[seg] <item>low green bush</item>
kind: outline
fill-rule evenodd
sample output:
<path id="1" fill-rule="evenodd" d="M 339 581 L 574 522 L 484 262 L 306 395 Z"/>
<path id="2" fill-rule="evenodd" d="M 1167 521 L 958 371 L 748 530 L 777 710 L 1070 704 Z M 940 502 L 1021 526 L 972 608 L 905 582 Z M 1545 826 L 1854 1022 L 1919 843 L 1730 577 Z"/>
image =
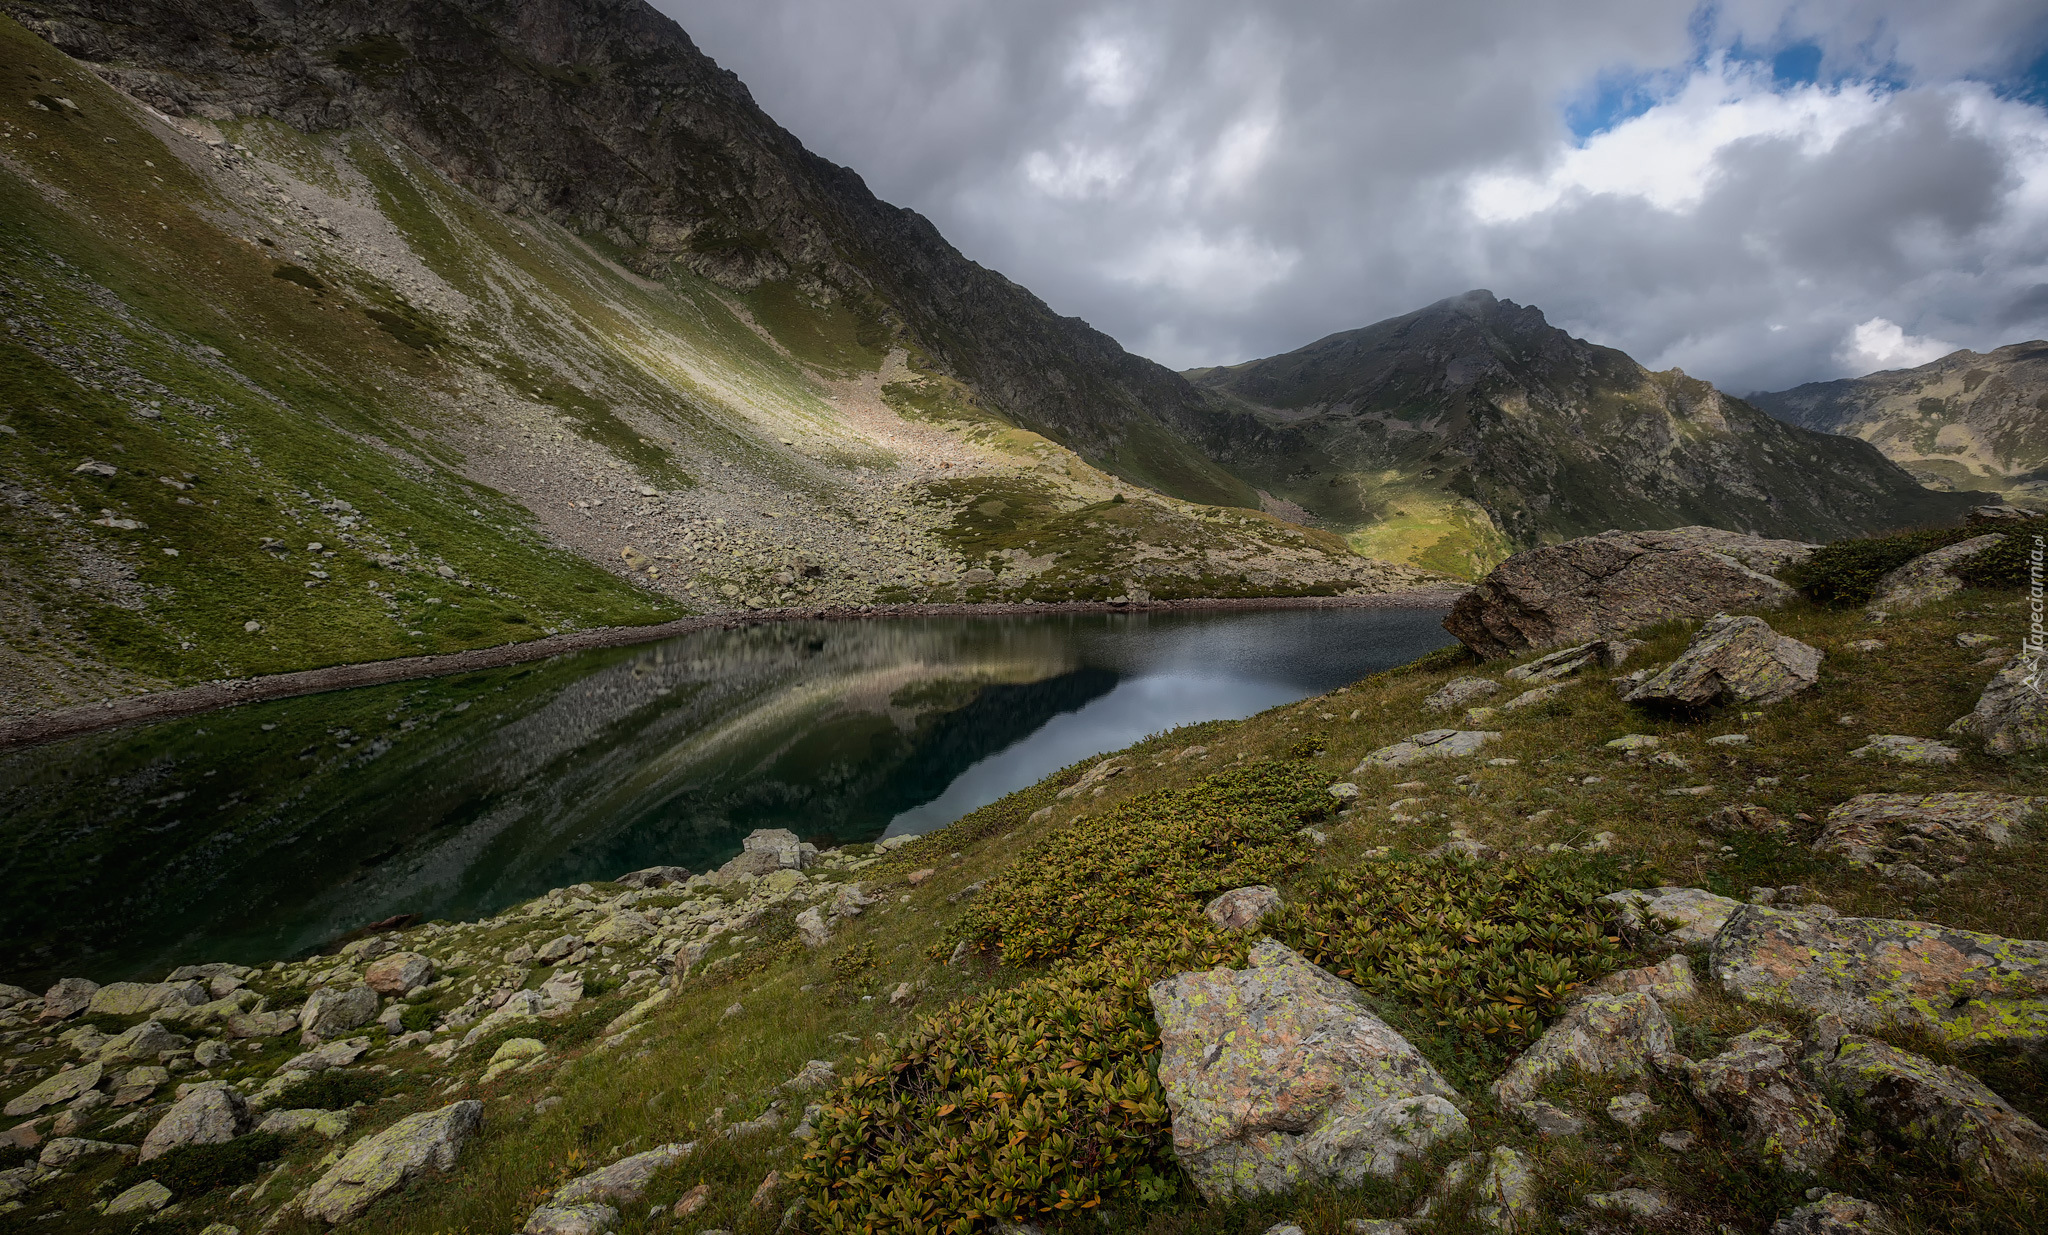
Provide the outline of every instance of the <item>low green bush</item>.
<path id="1" fill-rule="evenodd" d="M 290 1147 L 289 1139 L 272 1133 L 253 1132 L 223 1143 L 191 1145 L 175 1148 L 146 1163 L 136 1163 L 123 1168 L 115 1177 L 109 1193 L 114 1195 L 145 1180 L 155 1179 L 171 1192 L 173 1198 L 182 1203 L 218 1188 L 238 1186 L 257 1178 L 269 1163 L 284 1155 Z"/>
<path id="2" fill-rule="evenodd" d="M 390 1082 L 377 1074 L 331 1069 L 310 1074 L 286 1087 L 267 1104 L 272 1109 L 305 1109 L 342 1110 L 361 1102 L 374 1102 L 392 1088 Z"/>
<path id="3" fill-rule="evenodd" d="M 1264 927 L 1310 959 L 1385 1001 L 1391 1000 L 1410 1009 L 1403 1026 L 1434 1059 L 1469 1077 L 1496 1071 L 1511 1054 L 1530 1044 L 1576 989 L 1619 966 L 1625 956 L 1613 905 L 1599 899 L 1612 886 L 1581 858 L 1560 856 L 1538 860 L 1503 858 L 1480 865 L 1462 858 L 1382 860 L 1321 875 Z"/>
<path id="4" fill-rule="evenodd" d="M 2001 542 L 1976 553 L 1954 568 L 1953 573 L 1968 586 L 1995 589 L 2010 589 L 2030 586 L 2032 578 L 2032 555 L 2034 551 L 2034 533 L 2030 531 L 2008 531 Z M 2048 525 L 2044 525 L 2041 530 L 2048 531 Z"/>
<path id="5" fill-rule="evenodd" d="M 816 1132 L 790 1176 L 813 1229 L 838 1233 L 892 1231 L 954 1234 L 1105 1207 L 1150 1210 L 1184 1197 L 1186 1182 L 1172 1155 L 1170 1116 L 1154 1069 L 1159 1043 L 1146 989 L 1163 972 L 1243 962 L 1243 939 L 1225 937 L 1204 925 L 1172 935 L 1162 933 L 977 1000 L 964 1001 L 929 1016 L 895 1049 L 867 1058 L 839 1084 L 811 1123 Z"/>
<path id="6" fill-rule="evenodd" d="M 997 949 L 1008 963 L 1023 964 L 1083 956 L 1120 941 L 1173 933 L 1199 921 L 1203 901 L 1228 888 L 1275 881 L 1307 860 L 1307 844 L 1294 832 L 1329 817 L 1333 801 L 1326 792 L 1328 777 L 1301 763 L 1255 760 L 1213 774 L 1190 786 L 1150 791 L 1092 817 L 1084 817 L 1027 851 L 990 884 L 948 936 L 978 949 Z"/>
<path id="7" fill-rule="evenodd" d="M 432 1029 L 439 1014 L 438 1010 L 427 1004 L 407 1005 L 401 1012 L 401 1027 L 406 1032 L 418 1032 Z"/>
<path id="8" fill-rule="evenodd" d="M 1972 587 L 2005 588 L 2024 586 L 2030 581 L 2031 533 L 2014 532 L 2009 527 L 1973 521 L 1968 526 L 1917 530 L 1884 536 L 1836 541 L 1817 549 L 1804 561 L 1786 570 L 1781 577 L 1816 603 L 1830 607 L 1853 607 L 1869 603 L 1882 576 L 1917 556 L 1995 531 L 2006 534 L 2002 543 L 1976 553 L 1953 569 L 1956 576 Z"/>

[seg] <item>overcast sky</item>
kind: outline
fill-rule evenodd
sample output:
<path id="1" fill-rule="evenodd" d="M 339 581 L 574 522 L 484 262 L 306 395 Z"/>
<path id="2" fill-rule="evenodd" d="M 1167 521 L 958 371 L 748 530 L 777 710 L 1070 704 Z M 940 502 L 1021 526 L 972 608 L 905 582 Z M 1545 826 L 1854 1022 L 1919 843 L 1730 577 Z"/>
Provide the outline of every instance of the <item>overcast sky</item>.
<path id="1" fill-rule="evenodd" d="M 925 213 L 961 251 L 1175 369 L 1273 354 L 1476 287 L 1544 309 L 1553 322 L 1660 369 L 1676 365 L 1738 393 L 1923 362 L 1949 351 L 2048 336 L 2048 4 L 2040 0 L 1740 0 L 1700 5 L 1645 0 L 1123 0 L 655 0 L 810 148 L 861 173 L 878 196 Z"/>

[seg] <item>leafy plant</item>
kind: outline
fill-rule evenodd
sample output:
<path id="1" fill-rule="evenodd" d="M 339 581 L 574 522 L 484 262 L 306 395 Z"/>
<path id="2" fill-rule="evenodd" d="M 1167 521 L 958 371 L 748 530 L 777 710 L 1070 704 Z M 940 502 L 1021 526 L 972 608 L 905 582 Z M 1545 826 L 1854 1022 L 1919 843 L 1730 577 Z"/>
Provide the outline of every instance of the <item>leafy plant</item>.
<path id="1" fill-rule="evenodd" d="M 1841 540 L 1819 547 L 1803 561 L 1787 569 L 1781 577 L 1817 603 L 1829 607 L 1854 607 L 1870 601 L 1882 576 L 1915 557 L 1983 533 L 1981 528 L 1962 527 L 1911 531 L 1886 536 Z"/>
<path id="2" fill-rule="evenodd" d="M 275 1109 L 307 1109 L 338 1110 L 348 1108 L 359 1102 L 373 1102 L 390 1089 L 390 1083 L 379 1075 L 333 1069 L 312 1074 L 284 1088 L 269 1104 Z"/>
<path id="3" fill-rule="evenodd" d="M 1299 763 L 1258 760 L 1228 769 L 1186 787 L 1155 790 L 1076 823 L 1032 848 L 984 891 L 950 935 L 979 950 L 999 948 L 1005 962 L 1019 964 L 1082 956 L 1119 941 L 1171 934 L 1199 920 L 1203 900 L 1230 888 L 1276 880 L 1306 861 L 1306 846 L 1294 832 L 1329 815 L 1332 801 L 1323 789 L 1327 779 Z"/>
<path id="4" fill-rule="evenodd" d="M 110 1190 L 115 1194 L 145 1180 L 154 1179 L 170 1191 L 174 1199 L 185 1201 L 221 1187 L 237 1186 L 255 1179 L 268 1163 L 282 1156 L 290 1148 L 288 1139 L 273 1133 L 253 1132 L 224 1143 L 187 1145 L 172 1149 L 150 1162 L 128 1165 L 115 1176 Z"/>
<path id="5" fill-rule="evenodd" d="M 876 966 L 876 951 L 873 941 L 865 941 L 849 947 L 832 958 L 829 965 L 835 975 L 841 982 L 854 983 Z"/>
<path id="6" fill-rule="evenodd" d="M 1480 865 L 1465 859 L 1390 859 L 1322 875 L 1265 927 L 1305 956 L 1372 994 L 1413 1008 L 1412 1029 L 1482 1066 L 1495 1067 L 1534 1039 L 1574 991 L 1618 966 L 1624 955 L 1613 906 L 1598 899 L 1610 887 L 1576 858 L 1502 859 Z"/>

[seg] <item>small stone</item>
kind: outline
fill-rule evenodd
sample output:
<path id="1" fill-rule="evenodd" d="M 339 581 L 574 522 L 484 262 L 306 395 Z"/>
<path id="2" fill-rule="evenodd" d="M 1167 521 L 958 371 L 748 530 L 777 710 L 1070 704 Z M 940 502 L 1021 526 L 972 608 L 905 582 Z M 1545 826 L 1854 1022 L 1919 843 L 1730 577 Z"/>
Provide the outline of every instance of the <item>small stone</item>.
<path id="1" fill-rule="evenodd" d="M 1500 684 L 1489 679 L 1473 677 L 1462 677 L 1453 679 L 1424 699 L 1423 706 L 1430 711 L 1450 711 L 1498 693 L 1501 689 Z"/>
<path id="2" fill-rule="evenodd" d="M 1440 758 L 1470 757 L 1485 744 L 1502 736 L 1499 732 L 1439 729 L 1413 735 L 1406 740 L 1371 752 L 1354 771 L 1354 775 L 1379 767 L 1404 767 L 1422 761 Z"/>
<path id="3" fill-rule="evenodd" d="M 1327 792 L 1334 798 L 1341 800 L 1350 800 L 1359 797 L 1359 788 L 1355 783 L 1347 782 L 1338 782 L 1327 787 Z"/>
<path id="4" fill-rule="evenodd" d="M 1770 1235 L 1875 1235 L 1888 1229 L 1883 1212 L 1868 1202 L 1843 1194 L 1814 1189 L 1809 1192 L 1810 1204 L 1797 1208 L 1773 1224 Z M 1815 1190 L 1823 1194 L 1816 1198 L 1811 1195 Z"/>
<path id="5" fill-rule="evenodd" d="M 699 1211 L 709 1203 L 710 1195 L 710 1188 L 708 1184 L 700 1183 L 692 1188 L 676 1201 L 671 1211 L 675 1217 L 687 1217 Z"/>
<path id="6" fill-rule="evenodd" d="M 1624 891 L 1608 894 L 1601 899 L 1621 905 L 1624 931 L 1642 940 L 1680 947 L 1706 943 L 1714 939 L 1727 919 L 1742 906 L 1740 902 L 1695 888 L 1662 886 L 1653 889 Z"/>
<path id="7" fill-rule="evenodd" d="M 1657 1138 L 1660 1145 L 1675 1152 L 1682 1153 L 1690 1152 L 1697 1144 L 1697 1138 L 1691 1130 L 1662 1133 Z"/>
<path id="8" fill-rule="evenodd" d="M 1204 914 L 1219 927 L 1228 930 L 1247 930 L 1255 928 L 1267 917 L 1281 908 L 1283 903 L 1279 890 L 1268 885 L 1251 885 L 1222 893 L 1205 906 Z"/>
<path id="9" fill-rule="evenodd" d="M 1872 735 L 1867 736 L 1865 745 L 1849 752 L 1853 758 L 1864 759 L 1880 758 L 1899 763 L 1921 766 L 1950 766 L 1959 761 L 1962 754 L 1961 749 L 1929 739 L 1902 735 Z"/>
<path id="10" fill-rule="evenodd" d="M 1707 744 L 1725 746 L 1745 746 L 1751 743 L 1750 735 L 1742 733 L 1729 733 L 1707 738 Z"/>
<path id="11" fill-rule="evenodd" d="M 1519 1112 L 1533 1123 L 1541 1135 L 1548 1137 L 1573 1136 L 1580 1135 L 1584 1129 L 1584 1120 L 1575 1114 L 1546 1101 L 1536 1100 L 1521 1105 Z"/>
<path id="12" fill-rule="evenodd" d="M 1630 752 L 1655 748 L 1662 745 L 1662 739 L 1652 735 L 1636 733 L 1631 733 L 1604 743 L 1606 748 Z"/>
<path id="13" fill-rule="evenodd" d="M 938 872 L 933 868 L 923 868 L 909 873 L 905 878 L 907 883 L 913 887 L 920 886 L 931 878 Z"/>
<path id="14" fill-rule="evenodd" d="M 1589 1208 L 1611 1213 L 1624 1213 L 1646 1218 L 1655 1218 L 1670 1212 L 1673 1207 L 1656 1193 L 1640 1188 L 1626 1188 L 1610 1192 L 1590 1194 L 1582 1199 Z"/>
<path id="15" fill-rule="evenodd" d="M 1627 1128 L 1634 1129 L 1659 1109 L 1645 1092 L 1632 1092 L 1609 1099 L 1607 1111 L 1610 1118 Z"/>

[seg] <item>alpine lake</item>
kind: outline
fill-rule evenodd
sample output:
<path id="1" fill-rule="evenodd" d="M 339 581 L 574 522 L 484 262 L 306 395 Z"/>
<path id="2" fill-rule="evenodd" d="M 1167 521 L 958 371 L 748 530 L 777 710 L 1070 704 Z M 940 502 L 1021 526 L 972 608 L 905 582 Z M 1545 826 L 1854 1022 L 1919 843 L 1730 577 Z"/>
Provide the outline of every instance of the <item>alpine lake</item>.
<path id="1" fill-rule="evenodd" d="M 177 964 L 221 959 L 250 965 L 306 954 L 369 924 L 403 914 L 450 921 L 487 915 L 548 890 L 662 864 L 706 871 L 731 858 L 754 828 L 787 828 L 822 847 L 931 830 L 1077 761 L 1192 722 L 1243 717 L 1345 684 L 1448 644 L 1439 609 L 1364 607 L 773 623 L 707 630 L 657 643 L 580 653 L 514 667 L 312 695 L 113 731 L 0 755 L 0 941 L 11 960 L 0 978 L 35 988 L 59 976 L 153 980 Z"/>

